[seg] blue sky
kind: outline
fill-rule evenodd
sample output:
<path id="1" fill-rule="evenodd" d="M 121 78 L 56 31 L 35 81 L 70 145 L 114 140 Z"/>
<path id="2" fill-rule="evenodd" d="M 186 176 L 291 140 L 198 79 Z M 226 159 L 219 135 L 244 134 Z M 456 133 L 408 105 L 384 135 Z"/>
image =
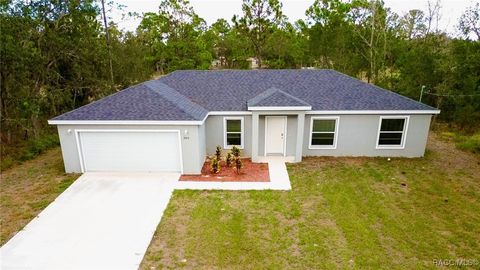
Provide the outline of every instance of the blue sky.
<path id="1" fill-rule="evenodd" d="M 198 15 L 206 20 L 209 25 L 214 22 L 219 18 L 225 18 L 229 22 L 234 14 L 241 14 L 241 0 L 189 0 Z M 438 28 L 446 30 L 452 34 L 456 34 L 456 26 L 461 15 L 466 8 L 474 4 L 474 0 L 443 0 L 441 3 L 441 17 Z M 305 11 L 315 0 L 283 0 L 283 12 L 292 22 L 305 17 Z M 409 10 L 414 9 L 420 9 L 426 11 L 428 0 L 384 0 L 386 6 L 390 8 L 395 12 L 399 14 L 403 14 Z M 115 2 L 126 6 L 124 12 L 135 12 L 140 13 L 157 11 L 160 1 L 142 0 L 114 0 Z M 118 24 L 121 29 L 128 30 L 135 30 L 141 20 L 138 19 L 130 19 L 122 20 L 121 14 L 117 12 L 113 12 L 110 16 Z"/>

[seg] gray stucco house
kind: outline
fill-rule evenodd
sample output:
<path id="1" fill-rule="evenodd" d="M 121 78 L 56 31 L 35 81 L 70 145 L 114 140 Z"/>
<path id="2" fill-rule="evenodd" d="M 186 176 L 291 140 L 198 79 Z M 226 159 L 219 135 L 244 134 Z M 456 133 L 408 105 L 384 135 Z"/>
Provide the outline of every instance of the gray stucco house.
<path id="1" fill-rule="evenodd" d="M 224 70 L 220 71 L 177 71 L 159 79 L 138 84 L 97 101 L 49 120 L 50 124 L 57 125 L 66 172 L 109 171 L 174 171 L 190 174 L 199 174 L 206 156 L 213 154 L 216 146 L 221 145 L 225 150 L 237 144 L 243 151 L 243 155 L 258 161 L 260 157 L 270 155 L 282 155 L 294 162 L 302 161 L 302 156 L 367 156 L 422 157 L 424 153 L 432 115 L 438 114 L 439 110 L 389 91 L 361 81 L 333 70 Z"/>

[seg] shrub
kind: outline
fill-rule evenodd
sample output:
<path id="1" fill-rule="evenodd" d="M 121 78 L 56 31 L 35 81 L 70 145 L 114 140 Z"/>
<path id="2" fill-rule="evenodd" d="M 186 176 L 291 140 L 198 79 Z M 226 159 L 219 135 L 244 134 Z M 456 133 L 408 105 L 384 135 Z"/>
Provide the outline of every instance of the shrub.
<path id="1" fill-rule="evenodd" d="M 458 148 L 460 149 L 469 151 L 475 153 L 480 154 L 480 133 L 470 136 L 462 136 L 462 137 L 457 144 Z"/>
<path id="2" fill-rule="evenodd" d="M 20 161 L 24 161 L 29 160 L 37 156 L 45 151 L 58 145 L 59 145 L 59 142 L 58 135 L 54 134 L 56 135 L 50 135 L 42 137 L 41 138 L 30 141 L 29 142 L 27 146 L 21 153 L 20 157 Z"/>
<path id="3" fill-rule="evenodd" d="M 211 166 L 210 164 L 211 170 L 211 172 L 215 173 L 215 174 L 219 172 L 220 172 L 221 167 L 220 164 L 219 160 L 215 157 L 214 156 L 211 160 Z"/>
<path id="4" fill-rule="evenodd" d="M 221 154 L 222 150 L 221 146 L 217 145 L 216 147 L 215 156 L 218 162 L 219 161 L 221 160 Z"/>
<path id="5" fill-rule="evenodd" d="M 233 157 L 231 153 L 229 151 L 226 155 L 225 162 L 227 167 L 230 167 L 232 165 Z"/>
<path id="6" fill-rule="evenodd" d="M 7 145 L 2 143 L 0 154 L 1 159 L 0 166 L 0 170 L 3 171 L 13 166 L 34 158 L 49 149 L 55 147 L 59 145 L 59 139 L 57 133 L 53 134 L 47 134 L 40 136 L 42 137 L 28 139 L 29 140 Z"/>
<path id="7" fill-rule="evenodd" d="M 236 158 L 235 159 L 235 163 L 236 173 L 239 174 L 240 174 L 240 171 L 242 167 L 243 169 L 243 164 L 240 158 L 238 157 Z"/>
<path id="8" fill-rule="evenodd" d="M 240 150 L 237 146 L 233 146 L 231 150 L 231 152 L 233 156 L 235 159 L 240 157 Z"/>
<path id="9" fill-rule="evenodd" d="M 440 132 L 440 137 L 443 139 L 447 140 L 451 139 L 455 139 L 456 135 L 455 133 L 451 132 L 442 132 L 441 134 Z"/>
<path id="10" fill-rule="evenodd" d="M 233 160 L 234 164 L 237 174 L 239 174 L 241 169 L 243 166 L 243 164 L 240 158 L 240 150 L 237 146 L 233 146 L 230 152 L 233 157 Z"/>
<path id="11" fill-rule="evenodd" d="M 11 157 L 2 157 L 2 159 L 0 165 L 0 171 L 3 171 L 15 165 L 15 160 Z"/>
<path id="12" fill-rule="evenodd" d="M 456 147 L 461 150 L 468 151 L 473 153 L 480 154 L 480 133 L 476 133 L 472 135 L 468 134 L 461 134 L 453 132 L 443 132 L 441 133 L 440 134 L 440 138 L 447 141 L 451 141 L 455 142 Z"/>

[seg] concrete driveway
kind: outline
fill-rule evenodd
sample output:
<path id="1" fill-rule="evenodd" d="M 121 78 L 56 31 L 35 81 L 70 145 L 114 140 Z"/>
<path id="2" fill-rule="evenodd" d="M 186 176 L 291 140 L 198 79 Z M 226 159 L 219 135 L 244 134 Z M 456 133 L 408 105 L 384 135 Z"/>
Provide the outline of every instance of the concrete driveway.
<path id="1" fill-rule="evenodd" d="M 179 174 L 103 173 L 87 173 L 83 175 L 32 221 L 0 249 L 0 268 L 4 270 L 11 269 L 137 269 L 141 261 L 170 198 Z"/>

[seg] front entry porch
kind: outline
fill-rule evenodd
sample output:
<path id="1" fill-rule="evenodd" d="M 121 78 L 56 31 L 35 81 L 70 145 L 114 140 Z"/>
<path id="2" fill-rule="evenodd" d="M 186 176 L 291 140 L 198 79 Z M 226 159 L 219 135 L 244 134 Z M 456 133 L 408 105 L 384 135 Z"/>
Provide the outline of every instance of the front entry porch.
<path id="1" fill-rule="evenodd" d="M 272 87 L 247 101 L 248 110 L 252 112 L 252 162 L 258 162 L 261 157 L 274 156 L 293 157 L 293 162 L 300 162 L 302 158 L 305 112 L 312 109 L 310 104 L 279 89 Z"/>
<path id="2" fill-rule="evenodd" d="M 252 162 L 260 162 L 267 157 L 282 157 L 284 161 L 291 162 L 300 162 L 302 158 L 303 140 L 305 111 L 252 111 Z"/>

